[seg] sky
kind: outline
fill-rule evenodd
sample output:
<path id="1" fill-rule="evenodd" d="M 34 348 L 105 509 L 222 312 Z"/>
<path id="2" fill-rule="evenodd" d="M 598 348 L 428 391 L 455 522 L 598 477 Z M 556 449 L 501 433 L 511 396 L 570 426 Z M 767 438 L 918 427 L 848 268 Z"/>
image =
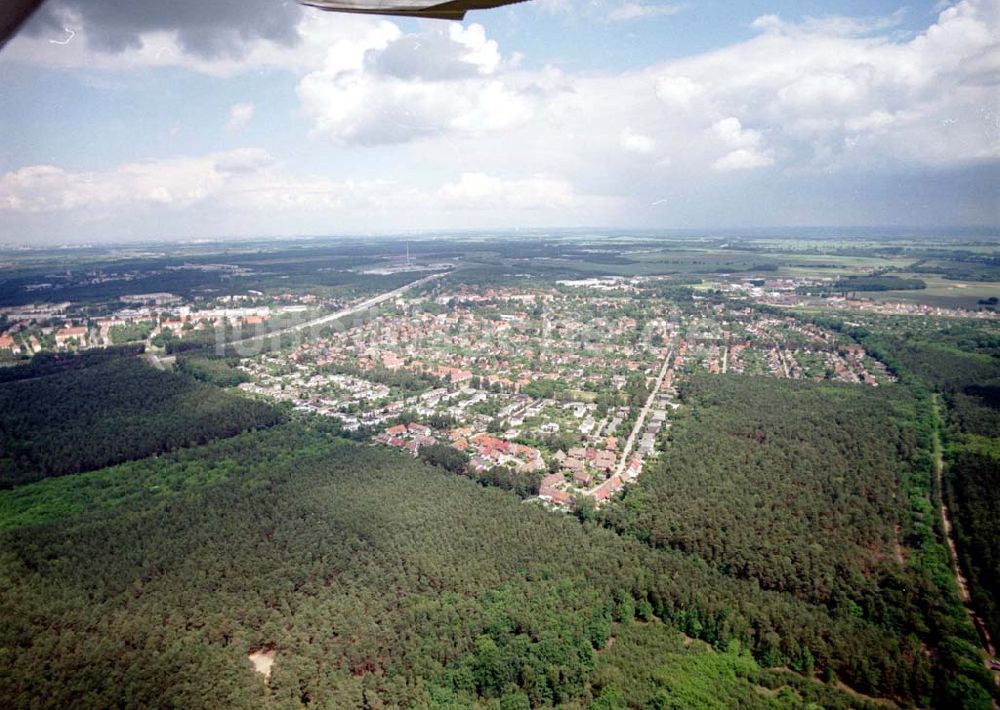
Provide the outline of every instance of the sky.
<path id="1" fill-rule="evenodd" d="M 465 22 L 379 18 L 323 12 L 287 0 L 50 0 L 0 53 L 0 243 L 39 244 L 166 239 L 394 233 L 412 231 L 584 227 L 702 230 L 797 226 L 1000 227 L 1000 0 L 933 2 L 751 0 L 739 3 L 690 0 L 537 0 L 468 14 Z"/>

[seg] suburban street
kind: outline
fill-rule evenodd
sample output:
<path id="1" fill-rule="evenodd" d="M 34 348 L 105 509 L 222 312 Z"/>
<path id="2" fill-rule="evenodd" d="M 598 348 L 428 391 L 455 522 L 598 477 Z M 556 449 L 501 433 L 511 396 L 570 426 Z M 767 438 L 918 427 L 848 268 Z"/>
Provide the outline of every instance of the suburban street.
<path id="1" fill-rule="evenodd" d="M 624 471 L 636 439 L 638 435 L 643 429 L 647 415 L 660 391 L 664 379 L 674 357 L 674 349 L 672 346 L 666 357 L 652 389 L 623 447 L 621 456 L 615 470 L 615 474 L 621 475 Z"/>

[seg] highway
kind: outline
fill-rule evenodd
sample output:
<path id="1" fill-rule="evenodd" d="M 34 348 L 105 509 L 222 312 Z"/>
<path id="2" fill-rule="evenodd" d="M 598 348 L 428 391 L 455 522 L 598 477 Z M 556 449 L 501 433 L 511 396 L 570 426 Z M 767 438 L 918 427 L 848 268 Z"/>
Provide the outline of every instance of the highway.
<path id="1" fill-rule="evenodd" d="M 286 328 L 273 331 L 263 334 L 228 342 L 227 346 L 238 345 L 286 335 L 304 330 L 316 328 L 331 323 L 347 316 L 355 315 L 401 295 L 410 289 L 451 273 L 451 271 L 434 273 L 386 293 L 379 294 L 360 303 L 330 314 Z"/>

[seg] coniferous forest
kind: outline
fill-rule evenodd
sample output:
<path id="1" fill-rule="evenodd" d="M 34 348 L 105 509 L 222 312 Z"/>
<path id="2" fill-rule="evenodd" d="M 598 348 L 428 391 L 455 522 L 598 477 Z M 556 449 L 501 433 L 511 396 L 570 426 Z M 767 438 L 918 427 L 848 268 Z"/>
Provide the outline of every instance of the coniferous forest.
<path id="1" fill-rule="evenodd" d="M 113 467 L 48 478 L 0 492 L 0 648 L 6 671 L 0 677 L 0 695 L 10 707 L 226 706 L 417 707 L 803 707 L 875 707 L 862 695 L 892 699 L 901 705 L 989 708 L 989 679 L 975 655 L 975 637 L 949 583 L 946 555 L 933 533 L 932 482 L 933 438 L 924 402 L 902 384 L 876 390 L 748 377 L 693 377 L 682 391 L 686 415 L 675 425 L 667 456 L 616 503 L 598 514 L 562 515 L 402 453 L 346 441 L 307 415 L 278 423 L 274 411 L 204 383 L 126 358 L 35 379 L 34 404 L 63 418 L 48 440 L 82 453 L 76 468 L 50 471 L 53 476 L 112 462 L 87 457 L 87 439 L 118 427 L 181 434 L 157 438 L 127 437 Z M 184 438 L 188 420 L 136 419 L 130 404 L 153 384 L 159 400 L 198 393 L 219 424 L 210 443 Z M 249 671 L 247 654 L 273 650 L 277 662 L 268 681 Z M 41 442 L 24 453 L 45 462 Z M 8 408 L 18 411 L 18 397 L 8 393 Z"/>
<path id="2" fill-rule="evenodd" d="M 0 488 L 43 478 L 75 473 L 168 451 L 178 447 L 196 445 L 252 428 L 274 425 L 281 415 L 267 404 L 238 397 L 190 379 L 157 370 L 133 357 L 126 356 L 84 367 L 62 368 L 52 374 L 0 383 Z"/>
<path id="3" fill-rule="evenodd" d="M 965 323 L 929 332 L 904 333 L 883 345 L 918 382 L 936 393 L 941 428 L 943 471 L 943 495 L 949 504 L 960 560 L 965 571 L 976 610 L 994 640 L 1000 638 L 1000 554 L 995 543 L 1000 537 L 1000 343 L 995 334 L 984 328 Z"/>
<path id="4" fill-rule="evenodd" d="M 1000 390 L 1000 337 L 992 326 L 972 321 L 915 322 L 911 319 L 873 318 L 849 326 L 838 319 L 812 319 L 851 335 L 892 366 L 910 390 L 923 401 L 934 436 L 942 479 L 934 494 L 948 503 L 959 558 L 966 577 L 976 614 L 993 639 L 1000 638 L 1000 561 L 995 542 L 1000 531 Z"/>

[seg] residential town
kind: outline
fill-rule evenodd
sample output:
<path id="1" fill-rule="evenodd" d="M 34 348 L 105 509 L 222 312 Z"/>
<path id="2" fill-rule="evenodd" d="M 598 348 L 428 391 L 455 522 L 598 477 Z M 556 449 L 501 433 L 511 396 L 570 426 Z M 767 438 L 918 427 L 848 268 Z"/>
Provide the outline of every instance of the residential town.
<path id="1" fill-rule="evenodd" d="M 223 334 L 220 343 L 314 319 L 326 322 L 342 311 L 354 314 L 285 347 L 256 350 L 238 362 L 244 393 L 289 403 L 298 411 L 334 418 L 347 433 L 418 456 L 425 446 L 444 446 L 460 453 L 470 475 L 502 475 L 524 481 L 542 503 L 555 509 L 572 510 L 587 498 L 598 507 L 640 476 L 644 466 L 668 450 L 672 420 L 684 414 L 677 384 L 696 373 L 765 375 L 779 378 L 825 380 L 875 387 L 893 380 L 885 365 L 847 337 L 798 319 L 772 314 L 771 306 L 797 297 L 817 279 L 734 280 L 696 289 L 687 301 L 671 298 L 657 277 L 567 279 L 529 288 L 461 284 L 446 286 L 428 276 L 376 299 L 348 301 L 305 293 L 264 294 L 258 291 L 191 301 L 167 292 L 128 293 L 106 314 L 80 318 L 69 301 L 0 309 L 6 328 L 0 335 L 0 351 L 17 358 L 45 350 L 74 350 L 140 341 L 155 351 L 174 342 Z"/>
<path id="2" fill-rule="evenodd" d="M 0 308 L 0 323 L 6 323 L 6 328 L 0 335 L 0 356 L 29 356 L 42 351 L 81 350 L 142 341 L 153 347 L 163 347 L 165 342 L 194 336 L 209 337 L 218 329 L 244 329 L 248 333 L 265 330 L 308 317 L 314 314 L 343 307 L 345 302 L 334 299 L 319 299 L 311 294 L 295 295 L 290 293 L 266 299 L 260 294 L 220 297 L 207 302 L 187 303 L 173 294 L 156 292 L 126 295 L 104 315 L 84 314 L 85 309 L 69 302 Z"/>
<path id="3" fill-rule="evenodd" d="M 696 297 L 687 307 L 656 295 L 656 280 L 580 281 L 530 289 L 435 285 L 394 298 L 362 320 L 289 348 L 245 358 L 238 365 L 250 380 L 239 386 L 246 392 L 291 403 L 298 410 L 336 418 L 345 429 L 417 457 L 424 446 L 444 445 L 463 453 L 472 474 L 502 469 L 535 482 L 539 500 L 553 508 L 570 510 L 586 497 L 599 506 L 639 476 L 647 463 L 667 451 L 672 419 L 682 413 L 676 383 L 696 372 L 764 374 L 782 378 L 828 380 L 875 387 L 892 379 L 884 365 L 845 337 L 810 324 Z"/>

